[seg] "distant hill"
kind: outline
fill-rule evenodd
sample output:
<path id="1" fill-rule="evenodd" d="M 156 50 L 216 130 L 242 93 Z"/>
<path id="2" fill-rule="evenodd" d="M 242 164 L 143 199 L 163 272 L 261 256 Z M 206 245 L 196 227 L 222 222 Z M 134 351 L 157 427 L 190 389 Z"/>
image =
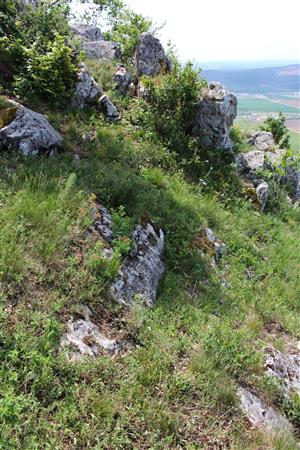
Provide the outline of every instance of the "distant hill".
<path id="1" fill-rule="evenodd" d="M 241 93 L 260 93 L 264 94 L 271 93 L 287 93 L 300 91 L 300 64 L 296 64 L 285 66 L 268 68 L 261 68 L 241 70 L 203 70 L 202 75 L 207 81 L 219 81 L 234 92 Z"/>

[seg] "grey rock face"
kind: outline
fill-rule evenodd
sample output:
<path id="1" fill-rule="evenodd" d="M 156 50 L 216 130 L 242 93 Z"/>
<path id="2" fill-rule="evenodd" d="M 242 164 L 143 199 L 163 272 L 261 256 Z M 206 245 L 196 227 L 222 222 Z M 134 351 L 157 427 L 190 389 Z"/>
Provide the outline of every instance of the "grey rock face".
<path id="1" fill-rule="evenodd" d="M 262 213 L 265 209 L 267 203 L 269 192 L 269 185 L 264 181 L 260 183 L 259 184 L 256 188 L 256 192 L 257 198 L 260 204 L 260 210 Z"/>
<path id="2" fill-rule="evenodd" d="M 249 391 L 245 389 L 240 387 L 237 392 L 240 400 L 240 406 L 243 412 L 246 416 L 251 424 L 255 427 L 261 427 L 272 433 L 286 433 L 291 434 L 293 431 L 291 424 L 281 415 L 272 408 L 267 406 L 263 401 Z"/>
<path id="3" fill-rule="evenodd" d="M 195 121 L 194 133 L 200 144 L 204 149 L 231 151 L 232 147 L 232 143 L 229 136 L 230 129 L 237 115 L 237 99 L 235 95 L 231 93 L 219 83 L 209 83 L 208 88 L 203 91 L 202 97 L 197 106 Z"/>
<path id="4" fill-rule="evenodd" d="M 83 39 L 89 41 L 100 41 L 104 40 L 104 38 L 100 28 L 95 26 L 88 25 L 82 24 L 74 24 L 70 26 L 71 30 L 81 39 Z"/>
<path id="5" fill-rule="evenodd" d="M 271 350 L 268 354 L 265 363 L 266 370 L 268 375 L 276 378 L 282 382 L 282 386 L 283 390 L 285 396 L 288 397 L 293 391 L 300 395 L 300 354 L 284 354 L 280 352 L 275 350 Z"/>
<path id="6" fill-rule="evenodd" d="M 275 142 L 272 133 L 264 131 L 260 131 L 253 134 L 248 141 L 249 144 L 254 145 L 258 149 L 256 150 L 265 151 L 272 149 L 275 145 Z"/>
<path id="7" fill-rule="evenodd" d="M 117 110 L 115 106 L 108 97 L 107 95 L 104 95 L 100 98 L 99 103 L 99 108 L 103 111 L 105 115 L 106 121 L 111 122 L 118 122 L 120 119 L 120 115 Z"/>
<path id="8" fill-rule="evenodd" d="M 120 59 L 122 55 L 121 52 L 121 47 L 119 43 L 106 41 L 89 41 L 87 42 L 83 42 L 82 47 L 83 51 L 84 51 L 87 58 L 104 60 L 111 61 Z"/>
<path id="9" fill-rule="evenodd" d="M 20 105 L 19 104 L 14 120 L 6 126 L 0 130 L 0 141 L 2 142 L 2 146 L 10 146 L 24 155 L 36 155 L 40 153 L 45 153 L 50 154 L 58 149 L 62 144 L 63 140 L 61 135 L 55 131 L 46 118 L 42 115 Z"/>
<path id="10" fill-rule="evenodd" d="M 153 76 L 166 71 L 170 70 L 170 63 L 166 57 L 164 49 L 158 38 L 157 40 L 150 32 L 146 32 L 141 34 L 135 57 L 135 63 L 137 71 L 138 76 Z"/>
<path id="11" fill-rule="evenodd" d="M 133 234 L 133 249 L 130 254 L 124 261 L 120 269 L 118 277 L 113 283 L 111 289 L 111 294 L 114 300 L 120 304 L 131 305 L 135 302 L 136 298 L 140 298 L 146 306 L 153 306 L 156 299 L 158 286 L 159 282 L 165 271 L 165 266 L 163 261 L 164 239 L 164 232 L 160 229 L 156 229 L 154 224 L 148 222 L 147 224 L 138 226 Z"/>
<path id="12" fill-rule="evenodd" d="M 102 334 L 99 329 L 98 326 L 93 323 L 91 310 L 87 306 L 82 305 L 80 313 L 75 319 L 75 317 L 70 320 L 67 325 L 67 332 L 62 336 L 60 344 L 66 350 L 70 360 L 73 361 L 79 361 L 85 356 L 97 357 L 101 354 L 101 350 L 105 350 L 113 354 L 115 354 L 119 352 L 121 348 L 120 344 L 118 344 L 116 340 L 109 339 Z"/>
<path id="13" fill-rule="evenodd" d="M 94 79 L 84 64 L 81 64 L 80 71 L 78 74 L 78 80 L 75 86 L 73 101 L 73 105 L 81 109 L 92 105 L 96 105 L 98 100 L 101 95 L 101 89 L 97 82 Z"/>
<path id="14" fill-rule="evenodd" d="M 116 87 L 117 89 L 120 94 L 126 94 L 128 90 L 131 83 L 131 75 L 129 71 L 127 70 L 125 66 L 121 65 L 119 65 L 113 79 L 114 83 L 115 81 Z"/>

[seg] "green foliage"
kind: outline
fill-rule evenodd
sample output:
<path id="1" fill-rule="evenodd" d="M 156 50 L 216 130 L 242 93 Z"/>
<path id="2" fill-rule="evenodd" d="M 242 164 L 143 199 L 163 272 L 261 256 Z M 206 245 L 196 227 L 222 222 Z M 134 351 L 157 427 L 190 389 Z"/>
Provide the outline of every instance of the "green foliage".
<path id="1" fill-rule="evenodd" d="M 300 423 L 300 395 L 295 392 L 291 395 L 290 399 L 285 399 L 283 402 L 283 406 L 286 414 L 289 419 L 294 423 L 296 427 L 299 427 Z"/>
<path id="2" fill-rule="evenodd" d="M 49 45 L 46 53 L 41 55 L 39 46 L 34 45 L 24 51 L 25 63 L 19 75 L 17 76 L 14 84 L 16 92 L 25 99 L 29 100 L 36 95 L 44 100 L 52 102 L 57 105 L 65 103 L 70 97 L 76 78 L 77 69 L 73 62 L 73 51 L 65 42 L 64 37 L 58 35 L 53 41 L 49 41 Z"/>
<path id="3" fill-rule="evenodd" d="M 168 150 L 175 152 L 182 158 L 191 158 L 195 151 L 196 144 L 193 138 L 193 122 L 196 104 L 199 99 L 201 89 L 205 82 L 199 78 L 199 72 L 193 69 L 192 63 L 189 63 L 184 66 L 180 66 L 179 63 L 175 63 L 170 74 L 156 80 L 148 79 L 144 80 L 145 85 L 149 92 L 148 114 L 145 119 L 156 132 Z"/>
<path id="4" fill-rule="evenodd" d="M 271 132 L 273 135 L 275 143 L 279 145 L 279 147 L 287 149 L 289 148 L 290 138 L 289 131 L 285 123 L 285 116 L 280 111 L 277 119 L 270 116 L 266 119 L 260 127 L 261 130 Z"/>
<path id="5" fill-rule="evenodd" d="M 9 69 L 2 72 L 6 75 L 6 81 L 13 85 L 17 93 L 32 101 L 36 97 L 58 104 L 64 104 L 71 94 L 75 77 L 76 49 L 71 42 L 69 35 L 68 16 L 69 8 L 66 2 L 53 2 L 44 1 L 39 3 L 37 7 L 25 4 L 12 7 L 9 2 L 0 16 L 1 20 L 0 26 L 3 31 L 0 36 L 0 64 L 7 65 Z M 10 26 L 11 15 L 17 26 Z M 15 82 L 11 83 L 14 76 Z"/>
<path id="6" fill-rule="evenodd" d="M 141 33 L 150 31 L 153 26 L 153 24 L 151 20 L 127 8 L 123 8 L 111 22 L 111 28 L 106 34 L 107 39 L 121 43 L 122 47 L 122 55 L 124 63 L 133 63 L 134 54 L 138 44 Z"/>

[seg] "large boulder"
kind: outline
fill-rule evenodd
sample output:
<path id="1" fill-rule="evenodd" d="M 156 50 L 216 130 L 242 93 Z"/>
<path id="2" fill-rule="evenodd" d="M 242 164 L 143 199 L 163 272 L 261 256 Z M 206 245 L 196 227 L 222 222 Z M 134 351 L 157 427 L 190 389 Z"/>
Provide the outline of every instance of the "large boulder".
<path id="1" fill-rule="evenodd" d="M 259 169 L 263 169 L 265 164 L 265 155 L 263 151 L 254 150 L 252 151 L 243 153 L 239 153 L 236 158 L 237 172 L 239 176 L 246 178 L 252 178 L 255 176 L 255 172 Z"/>
<path id="2" fill-rule="evenodd" d="M 214 83 L 209 83 L 209 86 L 202 92 L 202 97 L 197 106 L 194 131 L 196 137 L 201 147 L 205 149 L 231 151 L 232 147 L 232 143 L 229 135 L 230 129 L 237 115 L 237 99 L 235 95 L 229 91 L 219 83 Z"/>
<path id="3" fill-rule="evenodd" d="M 100 87 L 89 72 L 84 64 L 81 64 L 79 73 L 78 74 L 78 80 L 75 85 L 73 100 L 73 106 L 79 107 L 81 109 L 92 105 L 96 105 L 102 93 Z"/>
<path id="4" fill-rule="evenodd" d="M 151 222 L 147 221 L 137 227 L 133 234 L 133 249 L 128 257 L 126 258 L 121 266 L 118 277 L 113 283 L 111 289 L 111 293 L 114 300 L 120 304 L 131 305 L 136 301 L 140 300 L 146 305 L 150 307 L 154 305 L 156 299 L 158 286 L 159 282 L 165 271 L 165 266 L 163 261 L 164 241 L 164 235 L 163 231 Z"/>
<path id="5" fill-rule="evenodd" d="M 150 32 L 145 32 L 141 34 L 135 56 L 135 64 L 137 71 L 138 76 L 153 76 L 157 75 L 162 72 L 170 71 L 170 62 L 166 56 L 164 49 L 158 38 L 155 38 Z"/>
<path id="6" fill-rule="evenodd" d="M 281 415 L 271 407 L 267 406 L 264 402 L 255 395 L 246 389 L 240 387 L 237 392 L 240 401 L 240 405 L 241 409 L 249 421 L 252 426 L 265 429 L 267 431 L 273 434 L 288 434 L 292 435 L 293 431 L 293 427 L 291 425 L 288 420 Z"/>
<path id="7" fill-rule="evenodd" d="M 0 131 L 0 137 L 1 147 L 10 147 L 24 155 L 36 155 L 40 153 L 50 154 L 57 150 L 62 145 L 63 139 L 61 135 L 54 129 L 43 115 L 35 112 L 16 103 L 12 103 L 15 108 L 15 112 L 13 116 L 12 121 L 5 126 Z"/>
<path id="8" fill-rule="evenodd" d="M 102 32 L 100 28 L 96 26 L 81 24 L 72 24 L 74 25 L 70 25 L 71 30 L 73 31 L 75 35 L 82 40 L 93 41 L 100 41 L 104 40 L 104 38 Z"/>
<path id="9" fill-rule="evenodd" d="M 87 58 L 104 60 L 105 61 L 111 61 L 120 59 L 122 55 L 121 51 L 121 47 L 119 43 L 107 41 L 86 41 L 88 42 L 83 42 L 82 47 L 83 51 L 84 51 Z"/>
<path id="10" fill-rule="evenodd" d="M 255 146 L 257 150 L 264 151 L 271 150 L 274 148 L 275 144 L 274 138 L 272 132 L 261 131 L 255 133 L 248 139 L 248 143 Z"/>

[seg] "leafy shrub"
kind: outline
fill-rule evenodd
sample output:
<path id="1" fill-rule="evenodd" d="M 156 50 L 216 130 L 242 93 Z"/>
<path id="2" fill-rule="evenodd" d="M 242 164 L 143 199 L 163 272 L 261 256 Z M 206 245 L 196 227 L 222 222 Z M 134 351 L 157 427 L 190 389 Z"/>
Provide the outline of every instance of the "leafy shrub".
<path id="1" fill-rule="evenodd" d="M 76 68 L 73 61 L 72 49 L 66 45 L 63 36 L 57 36 L 53 42 L 49 41 L 48 50 L 45 54 L 40 54 L 38 46 L 33 46 L 23 52 L 26 56 L 26 61 L 20 75 L 16 79 L 15 84 L 16 92 L 28 100 L 33 96 L 38 96 L 58 104 L 68 100 L 71 95 L 76 75 Z"/>
<path id="2" fill-rule="evenodd" d="M 151 20 L 142 16 L 129 9 L 125 8 L 112 20 L 112 25 L 110 31 L 106 33 L 106 38 L 116 41 L 121 43 L 122 47 L 123 60 L 127 63 L 132 63 L 135 51 L 136 50 L 141 33 L 149 31 L 153 25 Z"/>
<path id="3" fill-rule="evenodd" d="M 148 114 L 147 119 L 168 149 L 175 152 L 182 157 L 190 157 L 194 151 L 196 144 L 192 137 L 193 131 L 193 121 L 195 113 L 195 109 L 204 81 L 199 78 L 199 72 L 192 67 L 192 63 L 188 63 L 184 66 L 180 66 L 176 61 L 171 73 L 161 79 L 145 79 L 144 82 L 149 92 L 149 97 Z"/>
<path id="4" fill-rule="evenodd" d="M 290 138 L 289 134 L 288 129 L 285 123 L 286 119 L 282 112 L 279 112 L 278 118 L 274 118 L 270 116 L 266 119 L 260 127 L 261 130 L 264 131 L 271 132 L 273 135 L 275 143 L 279 145 L 280 148 L 289 148 Z"/>

